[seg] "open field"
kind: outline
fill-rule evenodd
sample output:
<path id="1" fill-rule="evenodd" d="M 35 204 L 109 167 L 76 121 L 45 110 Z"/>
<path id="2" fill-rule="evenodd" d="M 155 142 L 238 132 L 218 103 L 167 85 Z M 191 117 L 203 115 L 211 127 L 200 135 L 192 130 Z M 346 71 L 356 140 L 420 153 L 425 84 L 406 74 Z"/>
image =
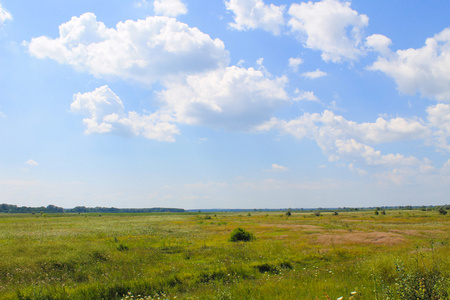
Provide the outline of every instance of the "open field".
<path id="1" fill-rule="evenodd" d="M 325 213 L 318 217 L 309 212 L 295 212 L 289 217 L 280 212 L 169 214 L 120 214 L 0 215 L 0 299 L 122 299 L 125 295 L 158 299 L 339 299 L 410 299 L 449 299 L 450 276 L 450 215 L 440 215 L 437 211 L 394 210 L 375 216 L 373 211 L 342 212 L 337 215 Z M 229 242 L 230 232 L 239 226 L 254 234 L 256 240 L 249 242 Z"/>

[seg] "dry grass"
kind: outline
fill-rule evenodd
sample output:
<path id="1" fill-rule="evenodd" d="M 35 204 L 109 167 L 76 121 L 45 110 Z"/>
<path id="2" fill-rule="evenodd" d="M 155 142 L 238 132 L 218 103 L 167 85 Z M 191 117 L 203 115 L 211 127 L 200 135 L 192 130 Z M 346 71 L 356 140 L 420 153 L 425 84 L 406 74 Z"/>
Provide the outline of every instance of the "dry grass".
<path id="1" fill-rule="evenodd" d="M 331 233 L 321 234 L 314 235 L 316 238 L 315 243 L 326 246 L 333 245 L 342 245 L 365 244 L 369 244 L 391 246 L 402 244 L 406 241 L 402 235 L 394 233 L 384 232 L 346 232 L 342 230 L 336 230 Z"/>

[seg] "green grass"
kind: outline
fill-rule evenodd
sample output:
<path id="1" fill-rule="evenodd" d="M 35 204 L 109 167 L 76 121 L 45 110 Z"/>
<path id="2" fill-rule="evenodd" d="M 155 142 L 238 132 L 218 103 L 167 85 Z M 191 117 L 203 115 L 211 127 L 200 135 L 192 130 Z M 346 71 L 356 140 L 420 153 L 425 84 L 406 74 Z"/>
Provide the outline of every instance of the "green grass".
<path id="1" fill-rule="evenodd" d="M 279 299 L 377 299 L 448 299 L 450 283 L 449 216 L 433 211 L 387 211 L 385 215 L 374 215 L 373 211 L 341 212 L 337 216 L 325 212 L 318 217 L 309 212 L 294 212 L 288 217 L 281 213 L 252 212 L 250 216 L 243 213 L 190 214 L 108 214 L 12 215 L 0 215 L 0 299 L 119 299 L 129 297 L 153 299 Z M 229 242 L 230 233 L 239 226 L 253 234 L 255 239 L 249 242 Z"/>

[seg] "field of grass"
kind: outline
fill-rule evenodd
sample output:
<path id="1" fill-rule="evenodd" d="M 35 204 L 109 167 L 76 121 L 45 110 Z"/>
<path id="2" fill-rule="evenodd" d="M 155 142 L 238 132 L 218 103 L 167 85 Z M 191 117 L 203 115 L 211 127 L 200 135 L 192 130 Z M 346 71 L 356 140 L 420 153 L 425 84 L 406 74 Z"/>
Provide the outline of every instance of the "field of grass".
<path id="1" fill-rule="evenodd" d="M 337 215 L 326 213 L 316 216 L 310 212 L 294 212 L 288 217 L 281 212 L 170 214 L 122 214 L 0 215 L 0 299 L 124 299 L 128 298 L 163 299 L 449 299 L 450 291 L 450 215 L 442 215 L 435 211 L 406 210 L 388 210 L 385 215 L 374 215 L 374 211 L 342 212 Z M 254 234 L 255 240 L 248 242 L 229 242 L 230 232 L 238 226 Z"/>

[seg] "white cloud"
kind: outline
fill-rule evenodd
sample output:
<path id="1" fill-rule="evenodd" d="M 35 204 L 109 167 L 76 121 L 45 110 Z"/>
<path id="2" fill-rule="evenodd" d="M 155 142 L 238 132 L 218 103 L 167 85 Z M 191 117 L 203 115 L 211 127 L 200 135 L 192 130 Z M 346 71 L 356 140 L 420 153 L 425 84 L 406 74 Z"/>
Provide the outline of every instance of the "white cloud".
<path id="1" fill-rule="evenodd" d="M 437 130 L 434 133 L 436 141 L 436 146 L 445 150 L 450 151 L 450 144 L 449 146 L 447 140 L 450 136 L 450 105 L 441 103 L 427 108 L 428 118 L 427 118 L 431 126 Z"/>
<path id="2" fill-rule="evenodd" d="M 169 77 L 211 70 L 228 65 L 229 53 L 225 50 L 223 42 L 218 39 L 214 40 L 196 28 L 191 28 L 187 25 L 167 17 L 149 17 L 144 20 L 119 22 L 115 28 L 107 28 L 102 22 L 98 22 L 95 15 L 91 13 L 86 13 L 78 17 L 74 17 L 68 22 L 63 24 L 59 27 L 60 37 L 53 39 L 43 36 L 31 40 L 28 48 L 30 53 L 39 58 L 51 58 L 61 63 L 68 64 L 78 70 L 88 72 L 98 77 L 107 76 L 116 76 L 123 79 L 129 79 L 148 84 Z"/>
<path id="3" fill-rule="evenodd" d="M 389 55 L 391 51 L 389 48 L 392 42 L 389 38 L 383 35 L 379 34 L 374 34 L 366 38 L 366 44 L 365 42 L 366 47 L 370 48 L 376 51 L 385 56 Z"/>
<path id="4" fill-rule="evenodd" d="M 39 164 L 35 161 L 31 159 L 29 159 L 29 160 L 25 162 L 27 164 L 31 166 L 38 166 Z"/>
<path id="5" fill-rule="evenodd" d="M 419 120 L 411 120 L 398 117 L 388 120 L 380 117 L 373 123 L 368 122 L 358 123 L 350 121 L 339 115 L 336 115 L 330 111 L 326 110 L 321 114 L 316 113 L 312 114 L 306 113 L 296 119 L 289 121 L 280 120 L 273 118 L 261 127 L 265 130 L 272 128 L 277 128 L 300 139 L 306 137 L 313 139 L 316 137 L 333 138 L 333 140 L 352 138 L 359 140 L 366 143 L 382 143 L 409 140 L 422 139 L 430 135 L 431 132 L 429 128 Z"/>
<path id="6" fill-rule="evenodd" d="M 85 133 L 89 134 L 92 133 L 107 133 L 113 131 L 113 124 L 118 118 L 124 114 L 124 107 L 122 102 L 116 94 L 106 86 L 102 86 L 94 91 L 82 94 L 83 93 L 77 93 L 73 98 L 74 100 L 71 105 L 71 111 L 76 112 L 83 113 L 89 116 L 89 118 L 83 120 L 87 128 L 86 129 Z"/>
<path id="7" fill-rule="evenodd" d="M 336 148 L 336 152 L 329 156 L 334 160 L 345 158 L 347 160 L 352 160 L 357 161 L 362 160 L 366 165 L 370 165 L 395 166 L 413 166 L 420 165 L 420 161 L 414 157 L 406 157 L 400 154 L 392 154 L 382 155 L 380 151 L 375 150 L 374 148 L 364 144 L 358 142 L 353 139 L 348 139 L 346 140 L 336 140 L 335 143 Z"/>
<path id="8" fill-rule="evenodd" d="M 86 127 L 85 134 L 98 133 L 114 133 L 130 135 L 143 136 L 146 138 L 161 141 L 174 141 L 174 136 L 180 133 L 175 124 L 170 123 L 171 119 L 169 115 L 163 113 L 162 111 L 150 114 L 139 114 L 132 111 L 125 114 L 123 104 L 119 97 L 107 86 L 103 86 L 91 92 L 85 93 L 78 93 L 73 96 L 74 100 L 71 105 L 71 112 L 86 114 L 89 117 L 82 120 Z"/>
<path id="9" fill-rule="evenodd" d="M 419 120 L 411 120 L 398 117 L 388 120 L 380 117 L 373 123 L 369 122 L 359 123 L 347 120 L 343 117 L 330 111 L 326 110 L 321 114 L 306 114 L 295 120 L 291 121 L 293 126 L 297 126 L 297 121 L 300 124 L 305 124 L 312 129 L 317 128 L 319 136 L 331 136 L 338 139 L 354 138 L 366 143 L 382 143 L 398 141 L 421 139 L 427 137 L 430 133 L 429 129 Z"/>
<path id="10" fill-rule="evenodd" d="M 423 97 L 432 98 L 437 100 L 450 102 L 450 28 L 446 28 L 440 33 L 431 38 L 427 39 L 424 47 L 417 49 L 398 50 L 396 53 L 390 53 L 388 57 L 381 57 L 371 66 L 370 70 L 378 70 L 383 72 L 394 79 L 400 92 L 411 95 L 420 92 Z"/>
<path id="11" fill-rule="evenodd" d="M 320 102 L 316 95 L 311 91 L 301 91 L 297 89 L 296 89 L 295 93 L 298 95 L 292 99 L 295 101 L 307 101 Z"/>
<path id="12" fill-rule="evenodd" d="M 301 74 L 302 76 L 310 79 L 314 79 L 326 76 L 327 74 L 327 73 L 322 71 L 318 69 L 317 69 L 314 71 L 306 72 Z"/>
<path id="13" fill-rule="evenodd" d="M 299 58 L 289 58 L 289 66 L 294 72 L 298 72 L 299 65 L 303 63 L 303 59 Z"/>
<path id="14" fill-rule="evenodd" d="M 4 8 L 3 8 L 1 4 L 0 5 L 0 27 L 1 29 L 3 25 L 6 21 L 11 20 L 12 20 L 12 16 L 10 12 Z"/>
<path id="15" fill-rule="evenodd" d="M 424 163 L 413 157 L 406 157 L 400 154 L 389 154 L 385 155 L 366 144 L 375 144 L 399 141 L 422 139 L 427 138 L 430 134 L 430 129 L 419 120 L 410 120 L 402 118 L 397 118 L 386 120 L 380 117 L 373 123 L 358 123 L 347 120 L 341 116 L 337 115 L 330 111 L 325 110 L 322 114 L 312 114 L 306 113 L 302 116 L 296 119 L 289 121 L 280 120 L 273 118 L 268 122 L 258 127 L 259 130 L 264 131 L 272 129 L 278 129 L 281 133 L 291 135 L 298 139 L 308 138 L 315 141 L 330 161 L 342 160 L 369 166 L 382 166 L 386 167 L 401 166 L 419 166 Z"/>
<path id="16" fill-rule="evenodd" d="M 175 17 L 179 15 L 182 15 L 187 14 L 187 9 L 184 3 L 179 0 L 155 0 L 154 3 L 154 10 L 157 15 L 159 15 L 171 17 Z"/>
<path id="17" fill-rule="evenodd" d="M 287 167 L 276 164 L 272 164 L 271 169 L 272 172 L 284 172 L 290 170 Z"/>
<path id="18" fill-rule="evenodd" d="M 291 27 L 292 32 L 299 35 L 306 47 L 316 50 L 322 51 L 322 59 L 325 61 L 340 62 L 344 60 L 355 61 L 363 54 L 363 46 L 361 41 L 363 30 L 368 24 L 368 17 L 355 11 L 350 8 L 351 2 L 341 2 L 337 0 L 323 0 L 318 2 L 304 2 L 300 4 L 292 4 L 288 12 L 291 17 L 288 23 Z"/>
<path id="19" fill-rule="evenodd" d="M 227 9 L 233 11 L 234 15 L 234 23 L 228 24 L 233 28 L 238 30 L 261 29 L 271 32 L 276 35 L 279 35 L 281 31 L 281 27 L 284 23 L 283 13 L 284 9 L 284 6 L 278 6 L 271 4 L 267 5 L 261 0 L 230 0 L 225 2 Z"/>
<path id="20" fill-rule="evenodd" d="M 185 83 L 174 83 L 168 86 L 168 89 L 159 93 L 160 99 L 166 104 L 165 109 L 174 112 L 177 122 L 189 124 L 202 124 L 217 128 L 224 128 L 228 130 L 249 130 L 253 127 L 269 119 L 275 110 L 289 101 L 288 96 L 284 89 L 287 79 L 283 77 L 272 79 L 267 77 L 267 74 L 260 70 L 241 68 L 234 66 L 223 69 L 219 69 L 207 73 L 188 76 Z"/>
<path id="21" fill-rule="evenodd" d="M 405 140 L 421 139 L 430 135 L 430 131 L 422 121 L 407 119 L 399 117 L 388 120 L 380 117 L 373 123 L 367 122 L 356 125 L 352 122 L 350 122 L 351 125 L 356 127 L 356 131 L 363 141 L 378 143 L 391 142 Z"/>

